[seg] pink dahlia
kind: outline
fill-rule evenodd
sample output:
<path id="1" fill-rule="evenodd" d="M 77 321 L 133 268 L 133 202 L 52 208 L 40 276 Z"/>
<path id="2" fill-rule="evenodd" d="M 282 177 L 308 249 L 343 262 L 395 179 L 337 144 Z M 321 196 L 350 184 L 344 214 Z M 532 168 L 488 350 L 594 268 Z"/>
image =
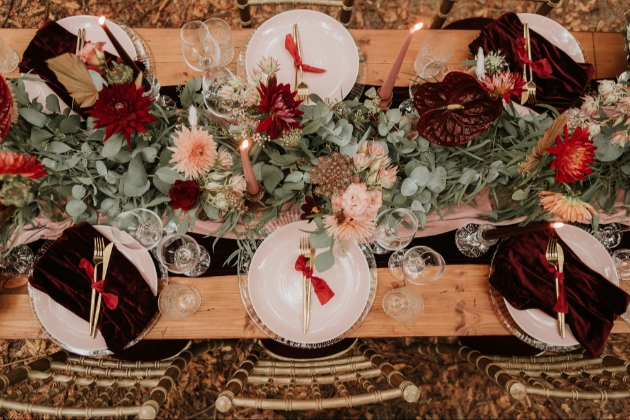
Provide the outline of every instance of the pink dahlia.
<path id="1" fill-rule="evenodd" d="M 169 163 L 176 163 L 174 169 L 181 173 L 184 173 L 187 178 L 194 179 L 208 171 L 215 163 L 218 155 L 216 142 L 214 141 L 213 136 L 206 131 L 195 127 L 190 129 L 183 127 L 181 131 L 176 132 L 177 136 L 174 140 L 174 147 L 167 147 L 174 152 Z"/>

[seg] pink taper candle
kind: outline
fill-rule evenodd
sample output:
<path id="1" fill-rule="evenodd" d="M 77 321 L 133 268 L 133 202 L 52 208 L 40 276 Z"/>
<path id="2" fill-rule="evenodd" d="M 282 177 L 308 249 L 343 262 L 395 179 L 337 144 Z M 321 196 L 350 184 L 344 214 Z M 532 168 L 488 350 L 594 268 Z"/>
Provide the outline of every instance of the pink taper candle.
<path id="1" fill-rule="evenodd" d="M 391 97 L 396 80 L 399 73 L 406 53 L 409 47 L 412 38 L 415 32 L 422 28 L 423 23 L 419 23 L 411 28 L 399 51 L 397 56 L 380 90 L 379 95 L 382 99 L 386 100 Z"/>
<path id="2" fill-rule="evenodd" d="M 256 196 L 260 190 L 260 186 L 256 178 L 248 154 L 249 142 L 246 138 L 242 143 L 240 147 L 240 151 L 243 169 L 244 174 L 246 182 L 246 188 L 248 193 L 252 196 Z"/>

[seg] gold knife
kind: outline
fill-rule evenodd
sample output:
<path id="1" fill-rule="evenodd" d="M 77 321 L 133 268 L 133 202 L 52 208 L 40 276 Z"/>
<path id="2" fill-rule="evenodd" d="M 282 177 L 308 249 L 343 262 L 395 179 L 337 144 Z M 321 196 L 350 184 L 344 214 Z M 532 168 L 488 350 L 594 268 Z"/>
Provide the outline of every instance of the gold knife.
<path id="1" fill-rule="evenodd" d="M 526 89 L 522 91 L 521 96 L 521 105 L 525 105 L 527 102 L 529 95 L 529 91 Z M 524 62 L 523 67 L 523 71 L 522 78 L 525 83 L 527 83 L 527 66 Z M 524 27 L 524 33 L 523 37 L 526 38 L 527 34 L 527 29 L 528 28 Z M 525 48 L 527 51 L 527 43 L 525 43 Z"/>
<path id="2" fill-rule="evenodd" d="M 298 81 L 298 68 L 296 67 L 294 68 L 295 72 L 294 85 L 294 91 L 298 92 L 297 91 Z M 293 37 L 295 42 L 297 43 L 297 24 L 293 24 Z"/>
<path id="3" fill-rule="evenodd" d="M 310 312 L 312 288 L 312 283 L 310 279 L 306 279 L 308 280 L 307 289 L 306 323 L 306 330 L 307 332 L 309 327 L 310 321 Z M 310 257 L 309 261 L 311 272 L 312 272 L 314 268 L 315 250 L 310 244 L 310 239 L 309 241 L 310 253 Z"/>
<path id="4" fill-rule="evenodd" d="M 563 274 L 564 255 L 562 247 L 557 243 L 558 263 L 559 269 L 559 273 Z M 565 314 L 558 311 L 557 317 L 558 315 L 558 321 L 562 338 L 565 338 Z M 559 289 L 558 290 L 559 293 Z"/>
<path id="5" fill-rule="evenodd" d="M 101 294 L 98 294 L 97 303 L 94 315 L 94 321 L 90 335 L 94 338 L 96 337 L 96 333 L 99 320 L 102 297 Z M 109 263 L 114 244 L 112 241 L 105 249 L 103 255 L 103 281 L 106 277 Z"/>

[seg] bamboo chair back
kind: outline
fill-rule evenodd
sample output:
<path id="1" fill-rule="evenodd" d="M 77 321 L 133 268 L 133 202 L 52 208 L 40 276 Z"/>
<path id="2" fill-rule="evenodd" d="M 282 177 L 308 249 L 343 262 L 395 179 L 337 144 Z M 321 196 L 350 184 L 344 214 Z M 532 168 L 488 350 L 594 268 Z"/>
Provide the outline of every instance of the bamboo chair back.
<path id="1" fill-rule="evenodd" d="M 234 407 L 241 407 L 290 411 L 299 410 L 320 410 L 344 407 L 355 407 L 361 405 L 375 403 L 402 397 L 409 402 L 416 402 L 420 395 L 420 390 L 366 343 L 362 342 L 347 354 L 324 360 L 285 361 L 272 359 L 265 353 L 264 348 L 256 344 L 246 357 L 228 382 L 225 389 L 217 398 L 216 407 L 220 412 L 228 412 Z M 389 388 L 380 391 L 369 379 L 384 377 Z M 245 388 L 250 388 L 255 397 L 251 397 L 240 395 Z M 359 393 L 352 395 L 349 388 L 358 389 Z"/>
<path id="2" fill-rule="evenodd" d="M 578 400 L 600 400 L 625 399 L 630 397 L 630 364 L 613 356 L 606 355 L 596 358 L 585 358 L 581 351 L 557 355 L 533 357 L 513 357 L 487 356 L 466 346 L 460 347 L 440 344 L 434 345 L 420 345 L 418 350 L 420 354 L 447 354 L 468 362 L 477 367 L 498 385 L 504 389 L 515 399 L 522 399 L 529 395 L 536 395 L 548 398 L 558 398 Z"/>
<path id="3" fill-rule="evenodd" d="M 219 349 L 228 343 L 217 340 L 193 344 L 173 359 L 153 362 L 129 362 L 110 359 L 84 357 L 61 351 L 16 368 L 5 374 L 0 374 L 0 409 L 17 411 L 22 413 L 48 415 L 58 417 L 80 417 L 84 418 L 101 417 L 121 417 L 136 416 L 141 419 L 154 419 L 165 400 L 169 391 L 174 387 L 181 373 L 194 358 L 202 353 Z M 136 405 L 136 395 L 148 393 L 148 397 L 142 405 Z"/>
<path id="4" fill-rule="evenodd" d="M 239 10 L 239 15 L 242 27 L 249 28 L 252 26 L 252 18 L 250 8 L 250 6 L 259 6 L 267 4 L 274 4 L 278 5 L 285 4 L 290 4 L 294 6 L 300 5 L 317 6 L 325 6 L 340 7 L 341 9 L 338 19 L 345 28 L 349 25 L 354 5 L 354 0 L 236 0 L 236 3 Z"/>
<path id="5" fill-rule="evenodd" d="M 438 0 L 438 6 L 437 13 L 431 24 L 430 29 L 441 29 L 449 14 L 456 0 Z M 559 6 L 562 0 L 529 0 L 540 4 L 535 13 L 546 17 L 555 7 Z"/>

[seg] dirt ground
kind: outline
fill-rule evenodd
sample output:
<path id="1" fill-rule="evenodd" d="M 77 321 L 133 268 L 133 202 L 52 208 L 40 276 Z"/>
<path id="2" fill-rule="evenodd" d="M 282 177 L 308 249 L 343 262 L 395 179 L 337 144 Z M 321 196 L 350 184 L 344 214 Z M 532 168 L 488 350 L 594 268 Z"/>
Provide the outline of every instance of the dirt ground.
<path id="1" fill-rule="evenodd" d="M 373 345 L 410 380 L 421 388 L 422 395 L 418 403 L 410 404 L 400 400 L 357 408 L 316 412 L 277 412 L 252 409 L 236 410 L 226 415 L 216 412 L 213 403 L 242 358 L 245 341 L 228 351 L 203 355 L 190 364 L 160 412 L 161 418 L 224 418 L 281 419 L 350 418 L 381 419 L 404 418 L 429 419 L 460 418 L 474 419 L 497 418 L 540 419 L 573 418 L 624 419 L 630 416 L 629 402 L 612 401 L 604 403 L 553 400 L 533 397 L 520 401 L 513 400 L 501 389 L 470 365 L 445 356 L 422 356 L 417 353 L 417 346 L 428 339 L 381 339 L 372 341 Z M 36 28 L 46 20 L 81 14 L 105 15 L 134 27 L 180 27 L 185 21 L 220 17 L 231 23 L 232 27 L 239 27 L 237 9 L 234 0 L 18 0 L 0 0 L 0 27 L 23 28 Z M 436 0 L 357 0 L 350 28 L 406 28 L 418 21 L 430 22 L 435 15 L 437 4 Z M 551 12 L 549 16 L 573 31 L 620 31 L 624 14 L 630 7 L 630 0 L 563 0 L 562 5 Z M 456 2 L 447 22 L 469 17 L 496 17 L 505 11 L 533 12 L 538 5 L 532 1 L 504 0 L 461 0 Z M 0 366 L 5 372 L 7 363 L 37 355 L 50 354 L 58 349 L 50 341 L 0 340 Z M 629 355 L 630 335 L 613 335 L 608 341 L 606 352 L 625 359 Z M 289 7 L 266 5 L 253 8 L 255 23 L 260 23 L 270 16 Z M 1 417 L 20 418 L 19 413 L 0 411 Z M 336 16 L 337 10 L 329 10 Z"/>

